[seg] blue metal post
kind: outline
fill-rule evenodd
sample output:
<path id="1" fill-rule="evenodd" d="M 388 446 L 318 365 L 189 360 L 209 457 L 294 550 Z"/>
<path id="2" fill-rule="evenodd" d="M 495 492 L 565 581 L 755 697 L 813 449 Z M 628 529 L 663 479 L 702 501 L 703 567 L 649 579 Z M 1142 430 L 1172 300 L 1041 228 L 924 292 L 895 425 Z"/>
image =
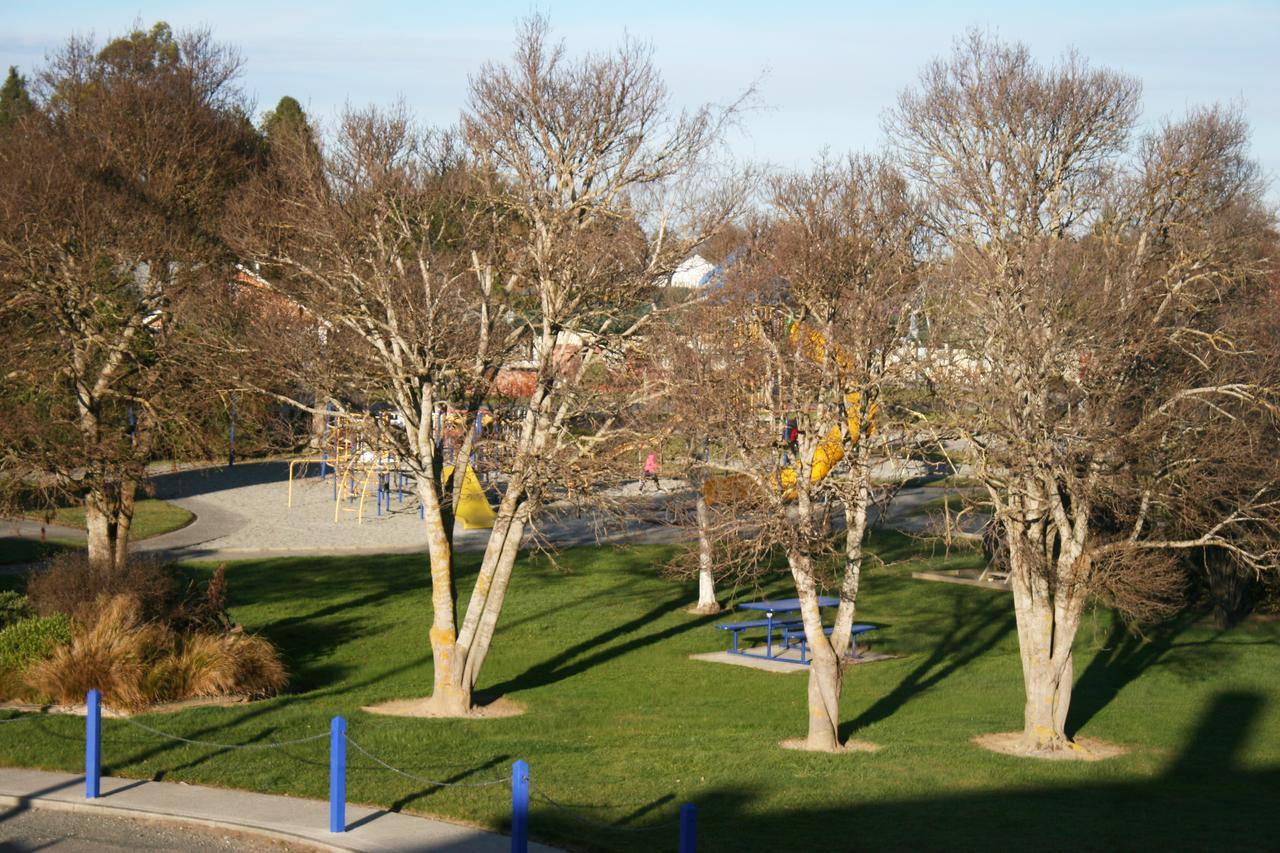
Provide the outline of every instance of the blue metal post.
<path id="1" fill-rule="evenodd" d="M 511 849 L 512 853 L 528 853 L 528 818 L 530 787 L 529 765 L 523 760 L 517 760 L 512 767 L 512 822 Z"/>
<path id="2" fill-rule="evenodd" d="M 696 842 L 697 808 L 693 803 L 686 803 L 681 806 L 679 818 L 679 842 L 678 849 L 679 853 L 696 853 Z"/>
<path id="3" fill-rule="evenodd" d="M 101 701 L 100 692 L 96 689 L 90 689 L 87 694 L 85 772 L 86 788 L 86 798 L 92 799 L 100 797 L 101 755 Z"/>
<path id="4" fill-rule="evenodd" d="M 331 721 L 330 754 L 330 813 L 329 830 L 333 833 L 345 833 L 345 806 L 346 794 L 345 783 L 346 761 L 346 720 L 340 716 L 335 716 Z"/>
<path id="5" fill-rule="evenodd" d="M 235 461 L 235 450 L 234 446 L 235 440 L 236 412 L 235 401 L 230 402 L 229 417 L 229 448 L 228 467 L 233 466 Z"/>

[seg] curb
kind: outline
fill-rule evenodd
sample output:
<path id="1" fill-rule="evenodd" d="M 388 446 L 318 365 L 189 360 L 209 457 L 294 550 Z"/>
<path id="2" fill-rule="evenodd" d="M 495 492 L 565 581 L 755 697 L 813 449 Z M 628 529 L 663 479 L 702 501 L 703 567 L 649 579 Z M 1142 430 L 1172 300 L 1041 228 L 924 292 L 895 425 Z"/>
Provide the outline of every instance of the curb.
<path id="1" fill-rule="evenodd" d="M 114 817 L 124 817 L 175 826 L 185 825 L 232 831 L 248 836 L 307 846 L 312 849 L 337 853 L 359 853 L 359 848 L 338 846 L 305 836 L 251 824 L 186 816 L 163 811 L 118 806 L 90 801 L 78 802 L 67 802 L 45 797 L 23 797 L 0 794 L 0 806 L 80 814 L 108 814 Z"/>

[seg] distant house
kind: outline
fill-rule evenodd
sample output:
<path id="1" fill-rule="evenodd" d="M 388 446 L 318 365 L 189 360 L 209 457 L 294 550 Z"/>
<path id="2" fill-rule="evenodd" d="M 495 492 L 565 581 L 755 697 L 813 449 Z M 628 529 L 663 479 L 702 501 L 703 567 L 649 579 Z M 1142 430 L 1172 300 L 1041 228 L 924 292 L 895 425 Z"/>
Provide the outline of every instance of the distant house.
<path id="1" fill-rule="evenodd" d="M 694 254 L 679 264 L 670 276 L 668 286 L 693 289 L 704 287 L 713 281 L 718 271 L 718 267 L 707 260 L 700 255 Z"/>

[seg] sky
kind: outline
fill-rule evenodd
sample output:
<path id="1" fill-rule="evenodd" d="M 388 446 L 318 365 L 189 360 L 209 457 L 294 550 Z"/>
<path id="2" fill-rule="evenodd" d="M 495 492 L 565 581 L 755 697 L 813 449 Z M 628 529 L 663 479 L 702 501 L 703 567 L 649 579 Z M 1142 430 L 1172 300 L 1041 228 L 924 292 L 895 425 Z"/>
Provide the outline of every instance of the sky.
<path id="1" fill-rule="evenodd" d="M 1074 48 L 1095 64 L 1134 75 L 1144 83 L 1143 122 L 1148 128 L 1212 101 L 1241 104 L 1253 127 L 1253 154 L 1271 180 L 1269 199 L 1280 205 L 1280 2 L 1197 2 L 1126 0 L 1055 2 L 813 2 L 802 0 L 715 2 L 648 0 L 622 4 L 563 0 L 414 2 L 385 0 L 292 2 L 193 2 L 0 0 L 0 70 L 12 64 L 28 74 L 73 34 L 104 39 L 162 19 L 177 28 L 209 27 L 218 40 L 238 47 L 245 62 L 241 84 L 262 112 L 290 94 L 323 126 L 349 105 L 406 103 L 424 123 L 453 124 L 465 104 L 468 75 L 509 55 L 517 21 L 533 11 L 545 12 L 571 52 L 609 48 L 626 35 L 649 42 L 677 106 L 730 102 L 753 84 L 760 94 L 731 144 L 738 158 L 789 168 L 803 167 L 825 148 L 835 152 L 872 149 L 882 144 L 881 117 L 930 59 L 949 52 L 953 39 L 972 26 L 1026 45 L 1045 64 Z"/>

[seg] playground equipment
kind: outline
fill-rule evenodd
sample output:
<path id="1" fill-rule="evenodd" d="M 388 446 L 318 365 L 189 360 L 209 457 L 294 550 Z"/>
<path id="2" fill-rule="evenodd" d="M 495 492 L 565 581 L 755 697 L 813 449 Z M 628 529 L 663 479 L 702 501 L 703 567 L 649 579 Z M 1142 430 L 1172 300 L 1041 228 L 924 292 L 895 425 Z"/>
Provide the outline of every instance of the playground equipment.
<path id="1" fill-rule="evenodd" d="M 795 321 L 789 321 L 786 335 L 792 346 L 798 347 L 810 360 L 820 363 L 826 358 L 829 346 L 833 358 L 839 366 L 846 369 L 852 366 L 850 357 L 837 346 L 830 345 L 820 333 Z M 831 429 L 814 450 L 810 470 L 810 483 L 820 483 L 844 458 L 844 430 L 838 425 Z M 704 498 L 709 505 L 731 503 L 741 500 L 754 492 L 755 486 L 752 480 L 744 475 L 729 475 L 722 477 L 707 478 L 703 488 Z M 778 475 L 778 485 L 785 501 L 795 500 L 797 483 L 803 469 L 802 461 L 797 459 L 796 463 L 782 468 Z M 860 392 L 853 392 L 846 396 L 847 425 L 850 441 L 856 444 L 861 435 L 862 422 L 859 414 L 861 399 Z M 874 432 L 874 418 L 878 410 L 877 404 L 873 402 L 868 411 L 868 434 Z"/>
<path id="2" fill-rule="evenodd" d="M 304 475 L 310 466 L 319 465 L 321 481 L 331 478 L 335 523 L 340 521 L 344 512 L 355 513 L 358 524 L 362 524 L 372 495 L 378 516 L 391 509 L 393 494 L 398 502 L 404 502 L 406 492 L 414 493 L 411 484 L 413 476 L 386 438 L 386 425 L 376 422 L 380 416 L 335 412 L 331 406 L 325 417 L 325 425 L 318 454 L 297 457 L 289 462 L 288 506 L 292 507 L 294 479 Z M 466 529 L 491 529 L 496 515 L 486 495 L 475 467 L 481 451 L 476 447 L 464 467 L 462 489 L 457 514 Z M 436 433 L 442 437 L 439 450 L 445 457 L 444 477 L 447 481 L 453 472 L 458 434 L 472 425 L 471 415 L 443 407 L 436 412 Z M 483 410 L 473 416 L 477 439 L 486 430 L 496 430 L 501 424 L 491 412 Z"/>
<path id="3" fill-rule="evenodd" d="M 496 515 L 472 466 L 468 465 L 464 468 L 462 490 L 456 513 L 456 518 L 462 521 L 465 529 L 489 529 L 493 527 Z M 446 481 L 454 469 L 450 465 L 444 472 Z"/>

